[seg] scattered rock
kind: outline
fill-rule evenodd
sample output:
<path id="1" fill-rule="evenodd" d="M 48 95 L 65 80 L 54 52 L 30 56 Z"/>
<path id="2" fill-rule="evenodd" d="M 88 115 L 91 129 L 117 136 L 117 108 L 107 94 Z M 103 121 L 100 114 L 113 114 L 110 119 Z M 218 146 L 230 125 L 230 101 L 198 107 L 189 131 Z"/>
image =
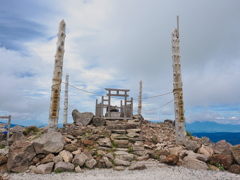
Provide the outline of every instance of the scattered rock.
<path id="1" fill-rule="evenodd" d="M 214 164 L 215 165 L 222 165 L 224 169 L 230 169 L 228 168 L 232 165 L 233 161 L 233 158 L 230 156 L 223 155 L 217 154 L 213 155 L 210 159 L 210 162 Z"/>
<path id="2" fill-rule="evenodd" d="M 32 143 L 23 141 L 16 141 L 11 145 L 10 150 L 8 155 L 8 159 L 7 166 L 10 171 L 17 172 L 23 172 L 28 169 L 28 165 L 29 166 L 31 161 L 34 157 L 36 154 L 33 147 Z"/>
<path id="3" fill-rule="evenodd" d="M 36 173 L 41 174 L 50 174 L 51 173 L 53 168 L 54 162 L 50 162 L 46 164 L 42 164 L 38 166 L 37 165 L 37 170 L 35 170 Z"/>
<path id="4" fill-rule="evenodd" d="M 203 145 L 198 149 L 198 153 L 201 154 L 202 154 L 209 157 L 213 155 L 213 149 L 210 147 Z"/>
<path id="5" fill-rule="evenodd" d="M 116 166 L 112 169 L 118 171 L 123 171 L 127 168 L 126 167 L 122 166 Z"/>
<path id="6" fill-rule="evenodd" d="M 232 145 L 229 143 L 225 141 L 227 140 L 220 140 L 222 141 L 218 141 L 213 147 L 214 153 L 219 154 L 221 154 L 224 150 L 229 149 L 231 149 Z"/>
<path id="7" fill-rule="evenodd" d="M 82 124 L 83 126 L 87 126 L 92 120 L 94 116 L 94 114 L 90 112 L 88 112 L 80 113 L 78 110 L 74 109 L 72 113 L 73 120 L 75 124 Z"/>
<path id="8" fill-rule="evenodd" d="M 69 151 L 64 150 L 59 153 L 61 157 L 62 157 L 65 162 L 72 162 L 73 156 Z"/>
<path id="9" fill-rule="evenodd" d="M 75 168 L 75 172 L 78 173 L 83 173 L 83 170 L 79 167 L 81 166 L 76 166 Z"/>
<path id="10" fill-rule="evenodd" d="M 198 143 L 195 141 L 187 141 L 185 144 L 185 145 L 187 149 L 188 150 L 192 150 L 193 152 L 197 152 L 198 148 L 200 147 Z"/>
<path id="11" fill-rule="evenodd" d="M 42 135 L 37 139 L 33 142 L 33 145 L 36 153 L 38 154 L 42 153 L 46 154 L 53 153 L 58 153 L 63 149 L 65 142 L 63 137 L 61 133 L 59 132 L 49 132 Z"/>
<path id="12" fill-rule="evenodd" d="M 63 160 L 62 156 L 58 155 L 53 158 L 53 161 L 56 165 L 58 162 L 62 162 Z"/>
<path id="13" fill-rule="evenodd" d="M 73 159 L 72 162 L 74 165 L 79 165 L 81 168 L 88 159 L 88 157 L 83 153 L 79 153 L 81 154 L 76 154 Z"/>
<path id="14" fill-rule="evenodd" d="M 185 158 L 184 156 L 183 163 L 182 167 L 183 166 L 188 168 L 197 169 L 201 169 L 205 170 L 209 169 L 209 168 L 206 163 L 195 158 L 190 156 L 186 156 Z"/>
<path id="15" fill-rule="evenodd" d="M 240 165 L 236 164 L 233 164 L 233 166 L 232 164 L 228 170 L 229 172 L 237 174 L 240 174 Z"/>
<path id="16" fill-rule="evenodd" d="M 172 165 L 176 165 L 179 160 L 179 157 L 178 156 L 174 154 L 171 154 L 167 156 L 165 161 L 166 161 L 167 164 Z"/>
<path id="17" fill-rule="evenodd" d="M 85 163 L 86 167 L 90 168 L 91 170 L 97 163 L 98 162 L 94 159 L 90 159 L 92 160 L 87 160 Z"/>
<path id="18" fill-rule="evenodd" d="M 48 155 L 44 157 L 45 158 L 41 160 L 41 164 L 45 164 L 53 161 L 53 158 L 56 157 L 52 154 L 48 154 Z"/>
<path id="19" fill-rule="evenodd" d="M 236 145 L 231 148 L 231 151 L 235 161 L 240 165 L 240 144 L 238 145 Z"/>
<path id="20" fill-rule="evenodd" d="M 148 168 L 144 165 L 146 164 L 139 163 L 135 163 L 137 162 L 133 163 L 129 166 L 128 170 L 142 170 Z"/>
<path id="21" fill-rule="evenodd" d="M 96 126 L 96 127 L 100 126 L 104 126 L 106 124 L 106 120 L 104 118 L 98 117 L 94 117 L 92 121 L 94 123 L 92 124 Z"/>
<path id="22" fill-rule="evenodd" d="M 78 148 L 76 144 L 68 144 L 64 146 L 64 150 L 71 152 L 76 151 Z"/>
<path id="23" fill-rule="evenodd" d="M 130 162 L 126 161 L 116 158 L 114 160 L 114 164 L 118 166 L 129 166 L 130 164 Z"/>
<path id="24" fill-rule="evenodd" d="M 107 147 L 111 147 L 112 145 L 111 140 L 108 138 L 101 138 L 98 140 L 98 144 L 101 146 Z"/>
<path id="25" fill-rule="evenodd" d="M 111 168 L 113 165 L 112 164 L 107 157 L 103 157 L 103 159 L 107 168 Z"/>
<path id="26" fill-rule="evenodd" d="M 0 155 L 0 165 L 1 165 L 7 162 L 7 157 L 5 156 Z"/>
<path id="27" fill-rule="evenodd" d="M 54 171 L 57 172 L 70 172 L 74 171 L 74 165 L 68 162 L 59 162 L 56 164 L 55 165 Z"/>

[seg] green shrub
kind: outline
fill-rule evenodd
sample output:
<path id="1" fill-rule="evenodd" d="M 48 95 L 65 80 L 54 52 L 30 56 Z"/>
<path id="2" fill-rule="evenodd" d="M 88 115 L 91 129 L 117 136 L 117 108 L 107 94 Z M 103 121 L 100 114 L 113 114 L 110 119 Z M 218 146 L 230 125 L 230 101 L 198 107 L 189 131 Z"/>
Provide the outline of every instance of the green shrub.
<path id="1" fill-rule="evenodd" d="M 40 131 L 38 127 L 34 126 L 30 126 L 26 128 L 23 132 L 24 135 L 27 135 L 32 132 L 34 134 L 36 134 Z"/>
<path id="2" fill-rule="evenodd" d="M 192 133 L 188 131 L 186 131 L 186 135 L 190 137 L 192 137 Z"/>

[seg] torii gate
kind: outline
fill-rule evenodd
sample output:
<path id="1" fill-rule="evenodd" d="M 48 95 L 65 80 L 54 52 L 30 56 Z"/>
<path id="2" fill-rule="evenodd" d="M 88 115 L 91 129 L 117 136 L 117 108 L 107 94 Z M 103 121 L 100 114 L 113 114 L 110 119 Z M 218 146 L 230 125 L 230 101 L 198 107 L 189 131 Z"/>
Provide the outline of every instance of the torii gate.
<path id="1" fill-rule="evenodd" d="M 104 89 L 108 91 L 107 98 L 106 100 L 103 95 L 102 98 L 102 102 L 100 103 L 99 104 L 97 99 L 96 102 L 96 114 L 94 114 L 98 117 L 102 117 L 103 118 L 103 108 L 107 108 L 107 116 L 104 117 L 106 119 L 132 119 L 133 113 L 133 98 L 130 99 L 132 100 L 128 100 L 129 95 L 127 93 L 131 90 L 123 89 L 116 89 L 106 88 Z M 112 96 L 123 97 L 124 97 L 124 105 L 121 99 L 121 104 L 120 111 L 119 115 L 115 116 L 113 116 L 113 115 L 110 111 L 113 106 L 111 106 L 111 97 L 114 97 Z M 107 104 L 104 104 L 104 102 L 107 102 Z"/>

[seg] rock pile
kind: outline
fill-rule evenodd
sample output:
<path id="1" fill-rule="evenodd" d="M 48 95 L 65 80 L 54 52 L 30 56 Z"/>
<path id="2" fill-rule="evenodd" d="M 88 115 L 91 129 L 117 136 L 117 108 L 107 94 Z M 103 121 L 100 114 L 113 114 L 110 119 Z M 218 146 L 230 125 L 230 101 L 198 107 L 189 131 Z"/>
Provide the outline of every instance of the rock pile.
<path id="1" fill-rule="evenodd" d="M 38 133 L 31 131 L 26 134 L 26 130 L 12 131 L 12 142 L 11 146 L 0 150 L 0 170 L 2 174 L 7 171 L 14 172 L 34 172 L 40 174 L 47 174 L 53 172 L 83 172 L 84 168 L 92 169 L 93 168 L 112 168 L 119 171 L 128 168 L 129 170 L 142 169 L 146 169 L 146 165 L 140 161 L 154 160 L 171 165 L 183 166 L 187 168 L 221 170 L 227 170 L 230 172 L 240 174 L 240 145 L 233 146 L 224 140 L 220 141 L 215 144 L 205 137 L 204 138 L 188 137 L 188 141 L 185 146 L 179 146 L 175 144 L 176 137 L 175 136 L 174 123 L 170 120 L 166 120 L 162 123 L 152 123 L 144 120 L 141 116 L 137 115 L 131 120 L 126 121 L 118 120 L 104 121 L 104 125 L 100 123 L 93 123 L 94 116 L 87 114 L 83 116 L 78 114 L 78 116 L 73 116 L 77 120 L 72 124 L 67 124 L 57 132 L 46 132 L 46 128 L 41 128 Z M 86 124 L 82 123 L 81 118 L 88 119 Z M 99 119 L 94 122 L 101 122 Z"/>

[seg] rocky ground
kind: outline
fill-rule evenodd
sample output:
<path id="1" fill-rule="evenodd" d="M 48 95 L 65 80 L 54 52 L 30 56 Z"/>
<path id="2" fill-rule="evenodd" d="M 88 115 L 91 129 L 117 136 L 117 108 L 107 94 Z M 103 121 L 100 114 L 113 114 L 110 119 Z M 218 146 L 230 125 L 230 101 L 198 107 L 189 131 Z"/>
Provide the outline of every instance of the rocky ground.
<path id="1" fill-rule="evenodd" d="M 188 176 L 182 179 L 193 178 L 200 179 L 206 177 L 210 177 L 207 179 L 223 179 L 222 175 L 227 176 L 226 179 L 240 178 L 240 159 L 240 145 L 233 146 L 223 140 L 215 144 L 210 141 L 206 138 L 187 137 L 187 142 L 183 147 L 175 144 L 176 137 L 175 136 L 174 123 L 170 120 L 166 120 L 162 123 L 157 124 L 146 121 L 139 115 L 134 116 L 133 120 L 124 121 L 120 120 L 108 121 L 94 117 L 92 113 L 85 114 L 76 112 L 73 116 L 74 123 L 66 125 L 57 132 L 47 132 L 47 127 L 39 129 L 33 126 L 26 128 L 16 126 L 11 129 L 10 146 L 0 149 L 0 170 L 2 179 L 15 179 L 32 177 L 32 173 L 34 173 L 34 179 L 39 178 L 47 177 L 47 179 L 60 179 L 64 177 L 71 179 L 88 176 L 101 175 L 97 179 L 106 179 L 106 173 L 111 174 L 118 179 L 124 178 L 133 179 L 148 177 L 147 174 L 153 179 L 159 177 L 171 179 L 175 179 L 185 172 Z M 4 139 L 6 135 L 2 135 L 1 140 L 3 146 L 5 142 Z M 228 171 L 235 174 L 225 173 Z M 203 170 L 213 170 L 211 171 L 201 171 Z M 65 172 L 75 172 L 69 174 Z M 15 173 L 8 175 L 9 172 Z M 225 171 L 224 175 L 221 171 Z M 155 166 L 150 165 L 155 163 Z M 134 174 L 133 178 L 130 176 Z"/>

